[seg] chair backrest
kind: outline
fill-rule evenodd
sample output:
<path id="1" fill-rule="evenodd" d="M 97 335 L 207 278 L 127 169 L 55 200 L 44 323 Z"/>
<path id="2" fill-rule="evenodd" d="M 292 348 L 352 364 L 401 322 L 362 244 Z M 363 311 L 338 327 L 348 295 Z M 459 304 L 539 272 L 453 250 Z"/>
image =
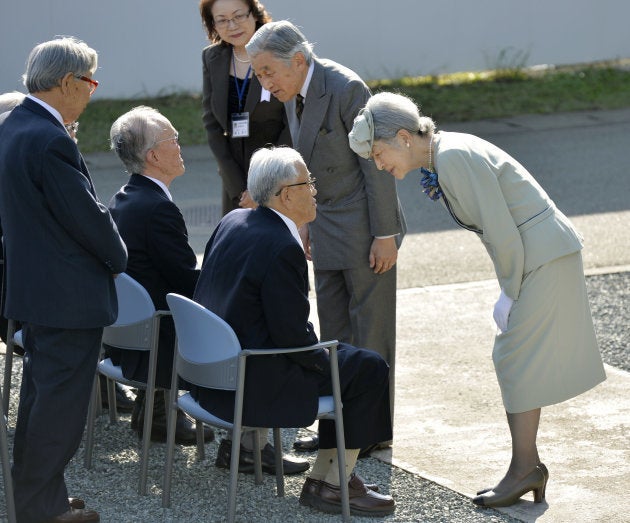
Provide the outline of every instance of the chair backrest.
<path id="1" fill-rule="evenodd" d="M 103 334 L 103 343 L 122 349 L 141 350 L 150 350 L 152 345 L 153 317 L 156 310 L 150 297 L 145 288 L 127 274 L 121 273 L 115 280 L 115 284 L 118 303 L 118 315 L 115 323 L 105 328 Z"/>
<path id="2" fill-rule="evenodd" d="M 179 376 L 189 382 L 202 387 L 226 390 L 235 390 L 237 383 L 238 356 L 241 350 L 240 344 L 232 328 L 222 319 L 201 305 L 181 295 L 169 293 L 166 298 L 173 317 L 177 338 L 177 348 L 176 369 Z"/>

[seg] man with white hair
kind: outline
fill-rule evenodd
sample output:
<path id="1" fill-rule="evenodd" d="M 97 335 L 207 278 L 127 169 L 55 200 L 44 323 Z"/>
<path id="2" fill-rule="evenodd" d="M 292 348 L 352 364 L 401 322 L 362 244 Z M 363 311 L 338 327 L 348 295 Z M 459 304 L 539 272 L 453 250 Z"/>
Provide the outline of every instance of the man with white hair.
<path id="1" fill-rule="evenodd" d="M 314 182 L 300 154 L 292 148 L 259 149 L 252 157 L 248 177 L 248 190 L 259 208 L 234 210 L 223 218 L 208 243 L 194 299 L 225 320 L 234 330 L 242 348 L 279 348 L 311 345 L 319 341 L 309 318 L 307 263 L 298 228 L 316 219 L 316 207 Z M 377 493 L 376 485 L 366 485 L 353 471 L 360 449 L 391 438 L 392 430 L 389 397 L 389 367 L 378 353 L 341 343 L 338 352 L 346 449 L 346 476 L 349 486 L 351 512 L 356 515 L 380 516 L 392 513 L 396 507 L 391 496 Z M 242 424 L 261 427 L 303 427 L 311 425 L 316 417 L 319 396 L 332 393 L 328 352 L 320 349 L 291 355 L 278 355 L 272 358 L 254 358 L 248 362 Z M 326 512 L 342 512 L 334 421 L 322 420 L 319 424 L 320 448 L 315 462 L 303 486 L 299 503 Z M 199 388 L 192 392 L 199 402 L 224 419 L 232 421 L 234 406 L 234 393 Z"/>

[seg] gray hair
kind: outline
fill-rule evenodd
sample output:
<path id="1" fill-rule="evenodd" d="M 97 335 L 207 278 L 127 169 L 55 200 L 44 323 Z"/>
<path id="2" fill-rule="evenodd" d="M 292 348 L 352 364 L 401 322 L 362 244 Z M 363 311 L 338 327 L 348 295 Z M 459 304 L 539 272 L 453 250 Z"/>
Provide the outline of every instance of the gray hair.
<path id="1" fill-rule="evenodd" d="M 389 92 L 382 92 L 374 95 L 367 102 L 366 107 L 372 115 L 374 130 L 374 140 L 381 140 L 388 142 L 392 140 L 400 129 L 404 129 L 414 134 L 426 135 L 435 132 L 436 126 L 431 117 L 423 116 L 415 102 L 408 97 L 403 95 Z"/>
<path id="2" fill-rule="evenodd" d="M 141 174 L 144 170 L 147 152 L 154 147 L 162 132 L 172 126 L 169 120 L 156 109 L 146 106 L 137 106 L 121 116 L 113 123 L 110 132 L 110 139 L 111 149 L 115 151 L 117 155 L 125 166 L 129 174 L 136 173 Z"/>
<path id="3" fill-rule="evenodd" d="M 73 37 L 62 37 L 41 43 L 32 50 L 27 60 L 26 71 L 23 76 L 23 83 L 29 93 L 47 91 L 59 85 L 59 81 L 68 73 L 72 72 L 77 75 L 93 74 L 96 70 L 98 58 L 96 51 L 83 42 Z"/>
<path id="4" fill-rule="evenodd" d="M 289 147 L 271 147 L 259 149 L 252 155 L 248 175 L 247 187 L 251 197 L 255 202 L 262 206 L 266 205 L 282 185 L 293 182 L 299 177 L 298 166 L 305 163 L 299 152 Z"/>
<path id="5" fill-rule="evenodd" d="M 24 94 L 18 91 L 14 91 L 0 94 L 0 114 L 11 110 L 22 102 L 25 96 Z"/>
<path id="6" fill-rule="evenodd" d="M 294 25 L 288 21 L 284 20 L 282 21 L 272 22 L 265 24 L 256 31 L 245 47 L 248 55 L 254 57 L 263 52 L 269 52 L 276 58 L 288 64 L 298 51 L 303 54 L 309 67 L 315 55 L 313 52 L 313 45 L 307 41 L 302 32 Z"/>

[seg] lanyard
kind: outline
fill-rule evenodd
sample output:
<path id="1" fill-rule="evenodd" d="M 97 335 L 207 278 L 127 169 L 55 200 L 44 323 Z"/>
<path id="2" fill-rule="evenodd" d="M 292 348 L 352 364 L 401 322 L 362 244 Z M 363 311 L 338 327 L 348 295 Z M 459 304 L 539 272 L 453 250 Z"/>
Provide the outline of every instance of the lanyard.
<path id="1" fill-rule="evenodd" d="M 234 72 L 234 79 L 238 98 L 239 104 L 239 111 L 241 111 L 243 107 L 243 99 L 246 88 L 249 81 L 249 77 L 251 72 L 251 63 L 248 68 L 246 76 L 243 80 L 242 86 L 239 86 L 239 82 L 236 73 L 236 68 L 234 55 L 232 55 L 233 68 Z"/>

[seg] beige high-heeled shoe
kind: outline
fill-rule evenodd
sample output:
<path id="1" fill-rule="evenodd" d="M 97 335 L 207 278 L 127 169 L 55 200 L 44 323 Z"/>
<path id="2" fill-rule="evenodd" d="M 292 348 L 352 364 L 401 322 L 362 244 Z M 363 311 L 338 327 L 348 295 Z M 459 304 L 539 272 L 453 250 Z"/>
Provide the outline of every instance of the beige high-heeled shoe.
<path id="1" fill-rule="evenodd" d="M 545 486 L 543 487 L 543 491 L 542 495 L 543 499 L 545 498 L 546 494 L 546 486 L 549 479 L 549 472 L 545 464 L 541 462 L 537 465 L 541 470 L 545 478 Z M 478 496 L 493 490 L 495 488 L 493 487 L 489 487 L 476 492 L 477 497 Z"/>
<path id="2" fill-rule="evenodd" d="M 503 493 L 495 493 L 493 489 L 472 499 L 474 504 L 486 507 L 504 507 L 512 505 L 518 501 L 524 494 L 530 491 L 534 491 L 534 502 L 539 503 L 543 502 L 546 483 L 545 475 L 541 467 L 537 466 L 519 482 L 512 491 Z"/>

